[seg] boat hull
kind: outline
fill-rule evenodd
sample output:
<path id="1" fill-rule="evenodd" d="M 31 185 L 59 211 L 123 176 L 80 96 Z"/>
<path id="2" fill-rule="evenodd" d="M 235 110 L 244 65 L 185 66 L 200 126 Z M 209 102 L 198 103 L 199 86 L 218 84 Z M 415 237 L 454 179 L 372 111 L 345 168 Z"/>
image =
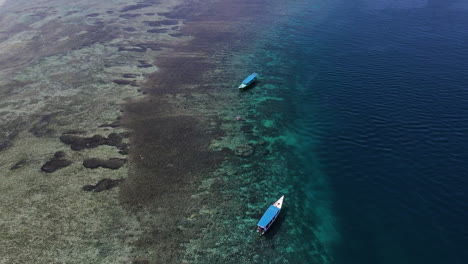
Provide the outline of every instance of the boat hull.
<path id="1" fill-rule="evenodd" d="M 283 204 L 284 198 L 284 196 L 283 196 L 268 208 L 260 220 L 257 225 L 257 232 L 261 232 L 263 236 L 263 234 L 268 231 L 268 230 L 272 225 L 277 218 L 281 210 Z"/>
<path id="2" fill-rule="evenodd" d="M 255 73 L 253 73 L 245 79 L 238 88 L 241 90 L 246 88 L 252 84 L 256 81 L 258 75 Z"/>

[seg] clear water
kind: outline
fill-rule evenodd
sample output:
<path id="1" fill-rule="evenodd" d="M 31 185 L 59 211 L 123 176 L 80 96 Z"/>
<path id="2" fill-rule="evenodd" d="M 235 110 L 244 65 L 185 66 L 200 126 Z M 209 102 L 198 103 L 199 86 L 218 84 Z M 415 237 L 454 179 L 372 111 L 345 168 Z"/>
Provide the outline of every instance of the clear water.
<path id="1" fill-rule="evenodd" d="M 160 72 L 148 75 L 142 88 L 148 97 L 127 106 L 133 137 L 128 178 L 117 193 L 105 192 L 91 196 L 81 190 L 83 184 L 96 183 L 98 178 L 109 177 L 109 173 L 88 175 L 71 170 L 58 177 L 38 177 L 39 159 L 34 159 L 28 175 L 18 170 L 22 177 L 11 177 L 5 189 L 15 193 L 5 201 L 15 200 L 19 205 L 9 206 L 6 215 L 20 215 L 6 224 L 10 231 L 6 245 L 15 244 L 7 259 L 18 257 L 17 263 L 55 259 L 93 262 L 172 263 L 351 263 L 368 264 L 391 263 L 468 263 L 468 144 L 466 138 L 468 131 L 468 30 L 468 4 L 466 0 L 220 0 L 216 1 L 185 1 L 166 16 L 184 20 L 181 33 L 194 38 L 171 46 L 179 31 L 162 46 L 167 54 L 153 59 Z M 135 51 L 132 56 L 111 54 L 120 45 L 150 43 L 159 36 L 148 32 L 142 20 L 152 20 L 152 14 L 122 20 L 119 10 L 132 3 L 115 1 L 96 8 L 97 1 L 78 1 L 76 6 L 40 13 L 41 8 L 26 8 L 20 17 L 26 21 L 45 18 L 49 15 L 63 16 L 91 31 L 78 45 L 87 55 L 83 57 L 78 53 L 39 62 L 32 71 L 22 71 L 18 78 L 41 76 L 53 76 L 64 68 L 79 80 L 82 73 L 71 61 L 83 59 L 82 66 L 88 70 L 86 59 L 112 57 L 112 63 L 139 68 L 139 59 L 153 60 Z M 114 116 L 121 99 L 112 104 L 94 103 L 80 97 L 71 105 L 85 114 L 75 126 L 83 124 L 92 115 L 94 128 L 100 126 L 87 108 L 89 103 L 99 117 Z M 286 196 L 284 208 L 272 228 L 262 237 L 255 232 L 256 224 L 266 208 L 282 195 Z M 230 150 L 217 152 L 212 161 L 207 147 L 216 133 L 216 140 L 228 139 L 231 149 L 240 144 L 251 143 L 257 148 L 249 158 L 236 157 Z M 258 85 L 240 94 L 235 87 L 253 71 L 260 74 Z M 54 32 L 71 25 L 58 19 L 57 26 L 47 26 L 35 32 L 25 24 L 23 30 L 34 34 Z M 86 50 L 87 46 L 102 42 L 113 49 Z M 119 32 L 119 39 L 114 39 L 113 32 L 101 26 L 107 22 Z M 50 36 L 54 39 L 68 40 L 68 30 Z M 61 6 L 63 1 L 43 1 L 38 6 Z M 57 93 L 45 77 L 41 81 L 51 94 Z M 81 40 L 81 28 L 74 28 L 69 35 Z M 57 150 L 52 145 L 40 155 L 49 156 Z M 23 205 L 24 193 L 38 195 Z M 23 177 L 35 183 L 23 190 Z M 19 56 L 16 67 L 32 58 Z M 164 114 L 180 110 L 183 118 Z M 28 225 L 15 221 L 20 216 L 28 220 Z M 47 56 L 49 51 L 43 46 L 39 56 Z M 18 162 L 14 160 L 2 163 L 5 168 Z M 100 105 L 114 105 L 104 113 Z M 104 62 L 96 62 L 95 68 L 105 68 Z M 120 31 L 131 26 L 136 33 Z M 35 204 L 47 192 L 49 198 Z M 51 46 L 54 52 L 62 53 L 57 46 Z M 53 218 L 44 219 L 49 209 Z M 237 114 L 246 120 L 234 121 Z M 25 105 L 20 99 L 16 110 Z"/>
<path id="2" fill-rule="evenodd" d="M 253 68 L 263 76 L 259 89 L 273 83 L 276 87 L 265 94 L 278 96 L 284 100 L 257 110 L 257 118 L 264 118 L 264 134 L 269 124 L 275 124 L 275 136 L 283 143 L 288 169 L 282 176 L 287 177 L 290 187 L 285 204 L 290 207 L 281 229 L 296 225 L 301 227 L 300 239 L 293 246 L 297 250 L 295 256 L 287 258 L 294 263 L 315 263 L 314 254 L 319 251 L 325 262 L 344 263 L 464 263 L 468 261 L 466 246 L 468 242 L 468 193 L 466 132 L 468 128 L 467 49 L 468 34 L 466 30 L 468 10 L 464 1 L 367 1 L 298 1 L 274 4 L 279 8 L 269 12 L 277 18 L 277 24 L 264 27 L 265 33 L 259 37 L 257 50 L 251 61 Z M 296 235 L 292 232 L 280 233 L 276 235 L 283 238 Z"/>

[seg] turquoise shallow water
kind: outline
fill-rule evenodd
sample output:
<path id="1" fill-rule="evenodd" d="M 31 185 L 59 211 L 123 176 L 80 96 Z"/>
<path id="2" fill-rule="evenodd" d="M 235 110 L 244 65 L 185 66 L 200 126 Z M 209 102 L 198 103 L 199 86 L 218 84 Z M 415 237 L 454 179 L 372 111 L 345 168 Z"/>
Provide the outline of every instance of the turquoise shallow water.
<path id="1" fill-rule="evenodd" d="M 465 159 L 468 155 L 465 137 L 468 126 L 466 104 L 468 99 L 466 70 L 468 54 L 463 45 L 468 38 L 465 30 L 467 9 L 463 8 L 463 0 L 446 3 L 421 1 L 404 2 L 370 1 L 353 2 L 345 1 L 324 2 L 302 1 L 278 3 L 268 16 L 274 16 L 276 22 L 264 27 L 264 31 L 255 42 L 255 52 L 250 55 L 249 66 L 261 75 L 260 83 L 250 92 L 251 100 L 261 101 L 262 97 L 272 96 L 282 99 L 264 105 L 255 103 L 254 119 L 263 125 L 255 125 L 265 140 L 279 140 L 287 169 L 277 176 L 284 177 L 281 182 L 288 185 L 285 218 L 276 236 L 285 238 L 299 234 L 288 232 L 282 233 L 281 229 L 298 225 L 302 231 L 293 247 L 302 247 L 290 261 L 297 263 L 315 263 L 312 252 L 319 252 L 328 262 L 339 263 L 464 263 L 468 260 L 464 247 L 468 242 L 465 223 L 468 219 L 466 207 L 468 201 Z"/>
<path id="2" fill-rule="evenodd" d="M 245 22 L 245 34 L 255 35 L 247 52 L 241 54 L 246 73 L 250 70 L 258 72 L 260 76 L 257 85 L 240 96 L 247 101 L 248 114 L 246 116 L 255 134 L 268 143 L 271 154 L 265 163 L 260 160 L 260 166 L 265 166 L 257 172 L 265 179 L 259 183 L 260 189 L 251 189 L 259 199 L 286 195 L 285 206 L 277 223 L 267 235 L 262 239 L 273 245 L 281 257 L 272 260 L 267 250 L 262 255 L 272 263 L 335 263 L 335 247 L 340 244 L 341 239 L 338 228 L 338 224 L 334 209 L 334 191 L 325 172 L 318 153 L 324 128 L 335 125 L 330 123 L 323 123 L 319 118 L 322 111 L 312 86 L 317 73 L 318 51 L 321 45 L 319 38 L 321 25 L 331 14 L 335 3 L 301 1 L 293 3 L 276 2 L 253 20 Z M 249 173 L 243 177 L 253 177 Z"/>
<path id="3" fill-rule="evenodd" d="M 92 8 L 81 11 L 79 5 L 63 11 L 65 16 L 76 14 L 73 24 L 89 23 L 92 33 L 85 39 L 80 28 L 72 32 L 80 49 L 102 42 L 112 48 L 104 52 L 101 46 L 83 58 L 114 57 L 108 53 L 127 54 L 113 58 L 111 63 L 97 63 L 99 69 L 118 65 L 101 84 L 127 82 L 115 79 L 133 67 L 145 80 L 139 92 L 147 94 L 144 100 L 128 104 L 123 119 L 133 122 L 128 180 L 117 189 L 129 211 L 124 210 L 114 196 L 83 196 L 82 187 L 110 174 L 80 173 L 73 184 L 62 174 L 63 182 L 31 174 L 33 182 L 45 180 L 58 199 L 42 199 L 41 207 L 18 205 L 21 216 L 23 208 L 34 209 L 25 230 L 15 219 L 10 237 L 26 246 L 15 247 L 10 256 L 35 260 L 72 258 L 112 262 L 153 263 L 373 263 L 468 263 L 467 157 L 468 108 L 466 31 L 468 6 L 465 1 L 341 0 L 256 0 L 186 1 L 164 14 L 164 29 L 150 29 L 144 26 L 160 24 L 152 18 L 154 14 L 139 9 L 157 1 L 148 0 L 101 7 L 98 15 Z M 35 41 L 64 26 L 58 13 L 44 1 L 41 8 L 27 8 L 22 17 L 35 22 L 28 13 L 38 13 L 37 22 L 20 29 L 37 35 Z M 282 214 L 264 237 L 255 233 L 255 226 L 265 209 L 282 195 L 286 196 Z M 90 116 L 86 104 L 116 106 L 106 112 L 94 109 L 99 116 L 112 112 L 104 123 L 112 125 L 120 102 L 97 104 L 80 97 L 70 105 L 82 110 L 82 123 Z M 260 74 L 259 82 L 252 89 L 239 93 L 236 88 L 240 81 L 254 71 Z M 250 157 L 237 157 L 232 149 L 248 143 L 256 149 Z M 49 81 L 42 71 L 51 65 L 42 59 L 35 67 L 46 87 Z M 43 218 L 48 209 L 64 211 L 47 221 Z M 57 25 L 48 23 L 47 11 L 57 16 Z M 54 40 L 68 40 L 68 30 L 64 30 Z M 47 190 L 34 184 L 33 189 L 41 197 Z M 75 89 L 72 81 L 64 80 L 58 85 Z M 51 60 L 53 73 L 60 73 L 60 65 Z M 81 58 L 72 51 L 65 62 Z M 69 230 L 70 223 L 77 220 L 78 229 Z M 14 160 L 13 167 L 25 165 L 23 160 Z M 170 35 L 157 35 L 171 26 Z M 121 17 L 122 8 L 134 12 Z M 39 250 L 42 254 L 29 254 L 29 249 Z M 119 40 L 114 40 L 113 29 L 118 31 Z M 49 56 L 42 42 L 42 56 Z M 68 190 L 81 197 L 75 201 Z M 163 53 L 141 53 L 148 49 Z M 66 196 L 69 206 L 59 202 Z M 32 43 L 27 51 L 36 52 Z M 21 189 L 25 184 L 11 183 Z M 191 36 L 174 42 L 179 36 Z M 12 47 L 20 42 L 13 38 Z"/>

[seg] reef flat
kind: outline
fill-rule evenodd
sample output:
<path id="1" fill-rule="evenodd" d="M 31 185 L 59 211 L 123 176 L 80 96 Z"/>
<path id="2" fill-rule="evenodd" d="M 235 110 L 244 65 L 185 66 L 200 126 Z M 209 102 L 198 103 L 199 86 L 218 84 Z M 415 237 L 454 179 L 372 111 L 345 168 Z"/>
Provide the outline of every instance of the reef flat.
<path id="1" fill-rule="evenodd" d="M 297 159 L 288 150 L 296 139 L 290 132 L 279 129 L 286 121 L 277 111 L 285 99 L 276 95 L 282 82 L 267 67 L 263 68 L 263 79 L 252 89 L 240 94 L 237 88 L 239 80 L 261 65 L 255 61 L 261 57 L 269 68 L 281 69 L 282 59 L 272 53 L 261 53 L 267 42 L 262 40 L 266 33 L 270 39 L 276 34 L 263 29 L 263 25 L 275 26 L 278 12 L 283 12 L 281 4 L 267 5 L 262 1 L 114 1 L 107 3 L 86 1 L 70 4 L 63 0 L 30 3 L 7 2 L 0 12 L 0 167 L 2 171 L 0 196 L 2 200 L 0 222 L 6 232 L 0 235 L 2 262 L 14 263 L 297 263 L 298 259 L 308 258 L 315 263 L 330 263 L 329 250 L 319 235 L 322 227 L 289 222 L 280 217 L 275 228 L 265 237 L 256 236 L 255 225 L 265 207 L 283 194 L 294 199 L 293 185 L 287 183 L 286 175 L 302 173 L 288 166 Z M 317 238 L 305 244 L 296 237 L 312 233 Z M 290 203 L 289 210 L 299 217 L 303 215 L 302 209 Z"/>
<path id="2" fill-rule="evenodd" d="M 88 1 L 51 1 L 9 1 L 0 8 L 0 130 L 1 208 L 0 263 L 130 263 L 137 257 L 132 253 L 140 236 L 145 230 L 134 213 L 125 209 L 119 200 L 118 187 L 128 176 L 128 162 L 129 142 L 132 132 L 121 123 L 124 102 L 144 97 L 140 86 L 146 75 L 159 69 L 154 65 L 155 57 L 167 47 L 181 41 L 186 41 L 190 37 L 177 35 L 181 21 L 164 16 L 179 5 L 181 1 L 114 1 L 110 2 Z M 156 29 L 162 32 L 148 32 Z"/>

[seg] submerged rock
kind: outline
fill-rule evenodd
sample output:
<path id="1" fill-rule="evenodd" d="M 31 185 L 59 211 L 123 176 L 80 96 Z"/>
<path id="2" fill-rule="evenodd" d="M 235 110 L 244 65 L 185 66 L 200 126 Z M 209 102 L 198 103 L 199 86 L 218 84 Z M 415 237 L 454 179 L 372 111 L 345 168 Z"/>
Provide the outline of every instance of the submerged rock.
<path id="1" fill-rule="evenodd" d="M 94 191 L 96 192 L 100 192 L 106 190 L 111 189 L 117 186 L 121 183 L 122 180 L 103 179 L 102 179 L 95 185 Z"/>
<path id="2" fill-rule="evenodd" d="M 165 33 L 169 30 L 165 29 L 151 29 L 146 31 L 149 33 Z"/>
<path id="3" fill-rule="evenodd" d="M 117 169 L 124 165 L 127 159 L 113 158 L 106 160 L 96 158 L 92 158 L 90 159 L 84 160 L 83 165 L 86 169 L 87 168 L 93 169 L 101 167 L 111 169 Z"/>
<path id="4" fill-rule="evenodd" d="M 130 132 L 123 132 L 119 134 L 121 135 L 121 136 L 125 138 L 129 138 L 131 134 Z"/>
<path id="5" fill-rule="evenodd" d="M 107 145 L 116 146 L 121 143 L 122 139 L 123 139 L 121 135 L 116 133 L 112 133 L 108 135 L 107 140 Z"/>
<path id="6" fill-rule="evenodd" d="M 85 191 L 91 191 L 95 189 L 95 186 L 93 185 L 86 185 L 81 188 Z"/>
<path id="7" fill-rule="evenodd" d="M 64 132 L 64 134 L 83 134 L 87 132 L 84 130 L 66 130 L 68 131 Z"/>
<path id="8" fill-rule="evenodd" d="M 136 46 L 129 46 L 125 47 L 120 47 L 119 46 L 118 51 L 122 51 L 139 52 L 144 52 L 148 49 L 146 47 Z"/>
<path id="9" fill-rule="evenodd" d="M 174 34 L 169 34 L 170 36 L 175 37 L 180 37 L 185 35 L 181 33 L 172 33 Z"/>
<path id="10" fill-rule="evenodd" d="M 144 21 L 142 22 L 148 26 L 153 27 L 165 26 L 170 25 L 177 25 L 179 24 L 178 20 L 162 20 L 160 21 Z"/>
<path id="11" fill-rule="evenodd" d="M 137 65 L 137 67 L 142 68 L 148 68 L 153 67 L 153 65 L 143 60 L 139 60 L 137 61 L 141 64 L 139 65 Z"/>
<path id="12" fill-rule="evenodd" d="M 134 81 L 122 79 L 117 79 L 112 81 L 115 83 L 121 85 L 129 85 L 133 83 Z"/>
<path id="13" fill-rule="evenodd" d="M 124 155 L 128 155 L 129 151 L 129 148 L 127 144 L 123 144 L 120 148 L 119 146 L 120 152 L 119 150 L 119 154 Z"/>
<path id="14" fill-rule="evenodd" d="M 164 45 L 155 43 L 145 43 L 143 44 L 137 44 L 137 46 L 144 47 L 148 49 L 150 49 L 154 51 L 162 50 L 162 49 Z"/>
<path id="15" fill-rule="evenodd" d="M 10 170 L 15 170 L 21 168 L 27 164 L 27 160 L 21 159 L 23 160 L 21 160 L 17 162 L 11 167 L 10 166 Z"/>
<path id="16" fill-rule="evenodd" d="M 99 13 L 93 13 L 86 15 L 86 17 L 97 17 L 101 14 Z"/>
<path id="17" fill-rule="evenodd" d="M 87 148 L 94 148 L 100 145 L 104 145 L 108 142 L 106 138 L 100 135 L 94 135 L 93 137 L 89 138 L 85 138 L 73 135 L 62 135 L 60 138 L 61 141 L 66 144 L 70 146 L 72 150 L 81 150 Z"/>
<path id="18" fill-rule="evenodd" d="M 116 180 L 106 178 L 97 182 L 96 185 L 86 185 L 81 188 L 85 191 L 90 191 L 99 192 L 111 189 L 118 186 L 120 183 L 124 181 L 124 179 L 120 179 Z"/>
<path id="19" fill-rule="evenodd" d="M 254 152 L 254 147 L 248 144 L 242 144 L 244 145 L 237 146 L 234 150 L 235 155 L 243 157 L 247 157 L 253 154 Z"/>
<path id="20" fill-rule="evenodd" d="M 54 158 L 56 159 L 60 159 L 65 157 L 66 155 L 67 154 L 63 151 L 58 151 L 54 154 Z"/>
<path id="21" fill-rule="evenodd" d="M 72 164 L 72 161 L 71 161 L 64 159 L 65 155 L 65 152 L 61 151 L 59 151 L 55 153 L 53 158 L 45 163 L 41 168 L 41 171 L 43 171 L 47 173 L 51 173 L 57 170 L 68 166 Z"/>
<path id="22" fill-rule="evenodd" d="M 126 73 L 121 75 L 123 76 L 121 77 L 126 78 L 137 78 L 139 75 L 138 74 Z"/>
<path id="23" fill-rule="evenodd" d="M 109 124 L 105 124 L 98 126 L 101 127 L 110 127 L 114 128 L 122 126 L 121 125 L 121 124 L 120 120 L 117 120 Z"/>
<path id="24" fill-rule="evenodd" d="M 141 14 L 124 14 L 120 15 L 120 17 L 126 19 L 130 19 L 135 18 L 141 16 Z"/>
<path id="25" fill-rule="evenodd" d="M 127 27 L 122 29 L 128 32 L 134 32 L 138 30 L 132 27 Z"/>
<path id="26" fill-rule="evenodd" d="M 114 146 L 125 152 L 126 150 L 128 153 L 128 147 L 126 143 L 122 143 L 122 136 L 116 133 L 112 133 L 107 136 L 109 137 L 104 137 L 100 135 L 95 135 L 89 138 L 82 137 L 74 135 L 65 134 L 60 137 L 60 140 L 65 144 L 70 145 L 71 149 L 77 151 L 89 148 L 93 148 L 97 147 L 101 145 L 105 145 Z"/>
<path id="27" fill-rule="evenodd" d="M 152 4 L 142 3 L 138 3 L 140 4 L 131 5 L 123 7 L 120 11 L 120 12 L 124 12 L 133 11 L 135 10 L 144 8 L 152 6 L 150 5 Z"/>

